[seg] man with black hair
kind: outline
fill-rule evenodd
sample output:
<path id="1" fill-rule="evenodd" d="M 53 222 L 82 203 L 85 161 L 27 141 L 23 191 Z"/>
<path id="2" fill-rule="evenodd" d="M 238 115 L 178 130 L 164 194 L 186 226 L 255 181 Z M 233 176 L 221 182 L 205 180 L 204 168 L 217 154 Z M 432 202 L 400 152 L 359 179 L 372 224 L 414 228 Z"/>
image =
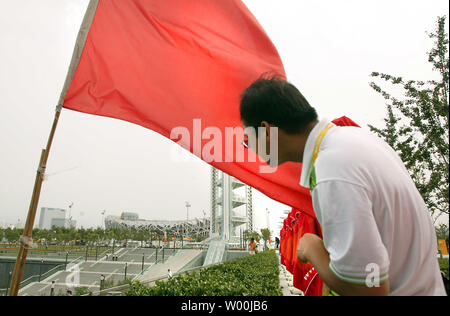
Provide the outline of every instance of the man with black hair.
<path id="1" fill-rule="evenodd" d="M 242 93 L 240 108 L 241 120 L 245 128 L 255 128 L 257 141 L 265 141 L 268 149 L 271 142 L 278 142 L 277 153 L 258 153 L 257 147 L 245 142 L 245 147 L 261 155 L 278 155 L 278 166 L 288 161 L 302 163 L 300 185 L 310 189 L 315 213 L 323 231 L 323 241 L 315 234 L 304 234 L 298 243 L 297 254 L 300 261 L 312 263 L 322 280 L 333 290 L 342 295 L 445 295 L 444 289 L 436 256 L 437 250 L 436 236 L 430 215 L 422 198 L 403 163 L 394 150 L 381 139 L 362 128 L 337 126 L 326 119 L 319 120 L 316 111 L 296 87 L 283 79 L 274 77 L 258 79 Z M 274 127 L 278 133 L 272 133 Z"/>

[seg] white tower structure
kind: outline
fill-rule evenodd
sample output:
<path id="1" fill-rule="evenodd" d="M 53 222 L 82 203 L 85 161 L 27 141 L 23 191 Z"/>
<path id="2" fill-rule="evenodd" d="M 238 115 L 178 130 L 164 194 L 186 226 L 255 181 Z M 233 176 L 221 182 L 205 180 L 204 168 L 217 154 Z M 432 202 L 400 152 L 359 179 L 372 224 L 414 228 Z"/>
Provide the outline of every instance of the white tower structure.
<path id="1" fill-rule="evenodd" d="M 219 235 L 220 239 L 231 243 L 235 243 L 239 242 L 239 231 L 245 224 L 245 229 L 253 230 L 253 217 L 252 188 L 246 185 L 237 179 L 226 174 L 212 167 L 211 176 L 211 235 Z"/>

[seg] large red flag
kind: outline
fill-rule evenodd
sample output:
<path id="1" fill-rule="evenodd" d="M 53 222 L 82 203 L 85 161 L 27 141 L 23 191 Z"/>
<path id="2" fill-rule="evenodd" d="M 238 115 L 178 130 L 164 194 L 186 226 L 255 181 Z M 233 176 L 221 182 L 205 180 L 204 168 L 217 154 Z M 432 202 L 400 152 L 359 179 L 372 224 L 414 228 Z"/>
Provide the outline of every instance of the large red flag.
<path id="1" fill-rule="evenodd" d="M 215 167 L 237 178 L 276 200 L 294 207 L 314 216 L 309 190 L 299 186 L 301 164 L 285 163 L 273 173 L 260 173 L 261 162 L 238 162 L 235 149 L 227 158 L 222 151 L 222 161 L 208 161 L 202 151 L 217 131 L 224 137 L 226 127 L 241 127 L 239 105 L 241 92 L 262 74 L 268 72 L 285 75 L 282 63 L 275 47 L 255 18 L 240 0 L 163 0 L 92 0 L 84 25 L 87 35 L 81 45 L 82 49 L 73 70 L 73 76 L 66 81 L 67 94 L 63 90 L 62 107 L 82 112 L 125 120 L 153 130 L 168 138 L 175 127 L 185 127 L 190 133 L 190 139 L 173 139 L 182 146 Z M 215 127 L 214 132 L 206 135 L 201 132 L 207 127 Z M 235 138 L 232 144 L 240 146 Z M 223 149 L 227 140 L 222 140 Z"/>

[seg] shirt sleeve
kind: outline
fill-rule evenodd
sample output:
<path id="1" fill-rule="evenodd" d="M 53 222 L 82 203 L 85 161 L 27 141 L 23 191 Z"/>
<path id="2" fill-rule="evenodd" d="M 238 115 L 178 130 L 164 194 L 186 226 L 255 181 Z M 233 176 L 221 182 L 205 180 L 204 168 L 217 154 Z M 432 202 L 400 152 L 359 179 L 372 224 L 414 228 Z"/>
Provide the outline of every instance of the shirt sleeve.
<path id="1" fill-rule="evenodd" d="M 389 263 L 389 258 L 387 250 L 382 241 L 373 213 L 371 200 L 368 192 L 363 186 L 343 181 L 333 181 L 320 182 L 312 192 L 313 204 L 319 221 L 322 226 L 325 247 L 330 255 L 330 270 L 340 279 L 349 283 L 365 285 L 369 282 L 382 283 L 388 279 Z"/>

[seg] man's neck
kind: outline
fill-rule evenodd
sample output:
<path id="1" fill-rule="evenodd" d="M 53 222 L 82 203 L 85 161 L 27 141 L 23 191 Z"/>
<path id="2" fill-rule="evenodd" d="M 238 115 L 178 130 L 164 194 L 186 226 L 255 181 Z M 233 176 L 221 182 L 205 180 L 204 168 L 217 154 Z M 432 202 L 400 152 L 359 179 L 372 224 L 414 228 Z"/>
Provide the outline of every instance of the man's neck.
<path id="1" fill-rule="evenodd" d="M 294 162 L 302 163 L 303 159 L 303 155 L 307 140 L 309 135 L 314 128 L 319 122 L 320 121 L 313 121 L 315 122 L 311 122 L 301 134 L 295 135 L 292 144 L 293 148 L 292 152 L 293 154 L 291 158 Z"/>

